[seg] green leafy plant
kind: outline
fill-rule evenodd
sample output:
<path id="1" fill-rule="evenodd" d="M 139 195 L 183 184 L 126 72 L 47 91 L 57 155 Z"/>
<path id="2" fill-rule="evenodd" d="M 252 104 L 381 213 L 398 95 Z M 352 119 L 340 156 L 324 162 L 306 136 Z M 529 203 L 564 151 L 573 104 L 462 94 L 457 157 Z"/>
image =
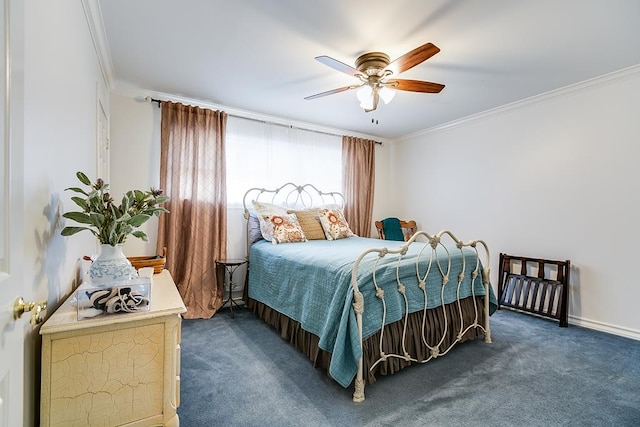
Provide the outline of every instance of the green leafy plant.
<path id="1" fill-rule="evenodd" d="M 82 195 L 84 197 L 76 196 L 71 198 L 83 211 L 65 212 L 62 216 L 86 226 L 66 226 L 60 233 L 64 236 L 70 236 L 84 230 L 89 230 L 97 237 L 101 244 L 109 244 L 113 246 L 123 243 L 130 234 L 147 242 L 148 237 L 143 231 L 135 229 L 150 219 L 153 215 L 158 216 L 164 212 L 170 212 L 159 205 L 170 199 L 166 196 L 162 196 L 162 190 L 157 190 L 152 188 L 148 191 L 134 190 L 128 191 L 123 197 L 120 205 L 116 205 L 109 192 L 109 185 L 99 178 L 92 184 L 88 177 L 82 172 L 77 172 L 76 176 L 81 183 L 89 187 L 88 191 L 78 187 L 72 187 L 65 189 Z"/>

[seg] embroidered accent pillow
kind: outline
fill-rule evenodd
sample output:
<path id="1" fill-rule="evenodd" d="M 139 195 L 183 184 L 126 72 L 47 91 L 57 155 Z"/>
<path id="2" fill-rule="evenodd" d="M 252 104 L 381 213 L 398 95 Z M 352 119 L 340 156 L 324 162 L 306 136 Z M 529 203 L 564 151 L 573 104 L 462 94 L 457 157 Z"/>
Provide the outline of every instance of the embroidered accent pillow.
<path id="1" fill-rule="evenodd" d="M 274 233 L 273 225 L 270 220 L 265 218 L 275 215 L 287 215 L 287 209 L 281 206 L 253 200 L 252 203 L 259 219 L 261 233 L 264 239 L 269 241 L 273 241 Z"/>
<path id="2" fill-rule="evenodd" d="M 280 215 L 274 215 L 264 217 L 273 225 L 273 237 L 272 242 L 273 244 L 284 243 L 305 242 L 307 239 L 304 232 L 297 219 L 295 214 L 284 214 Z"/>
<path id="3" fill-rule="evenodd" d="M 328 240 L 336 240 L 353 236 L 356 236 L 350 229 L 348 224 L 341 209 L 324 207 L 318 210 L 321 225 Z"/>
<path id="4" fill-rule="evenodd" d="M 298 221 L 303 230 L 305 235 L 308 240 L 325 240 L 326 237 L 320 221 L 317 207 L 312 209 L 298 210 L 289 210 L 288 213 L 292 213 L 296 215 Z"/>

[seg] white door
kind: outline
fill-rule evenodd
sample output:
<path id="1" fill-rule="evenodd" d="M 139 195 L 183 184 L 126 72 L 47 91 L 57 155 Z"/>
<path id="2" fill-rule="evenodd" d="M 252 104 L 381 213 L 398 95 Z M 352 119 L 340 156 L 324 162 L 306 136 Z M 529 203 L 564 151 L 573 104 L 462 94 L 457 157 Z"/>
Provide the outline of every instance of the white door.
<path id="1" fill-rule="evenodd" d="M 0 49 L 0 68 L 2 75 L 0 117 L 0 292 L 0 426 L 22 426 L 24 422 L 23 418 L 23 382 L 25 378 L 23 357 L 25 336 L 31 329 L 28 314 L 15 321 L 13 317 L 13 302 L 26 291 L 22 278 L 22 248 L 23 230 L 21 217 L 22 203 L 22 188 L 23 104 L 22 73 L 23 55 L 24 10 L 21 0 L 0 0 L 0 10 L 2 27 Z"/>

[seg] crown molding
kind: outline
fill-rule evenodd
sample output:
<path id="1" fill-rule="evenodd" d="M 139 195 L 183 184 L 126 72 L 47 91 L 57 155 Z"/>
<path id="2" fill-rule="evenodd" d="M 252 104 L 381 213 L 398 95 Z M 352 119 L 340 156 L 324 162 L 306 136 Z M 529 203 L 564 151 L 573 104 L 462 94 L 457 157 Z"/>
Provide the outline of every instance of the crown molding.
<path id="1" fill-rule="evenodd" d="M 640 75 L 640 64 L 638 64 L 577 83 L 517 101 L 494 108 L 453 121 L 425 129 L 394 139 L 394 141 L 399 141 L 411 139 L 420 136 L 431 134 L 440 131 L 455 128 L 491 116 L 517 109 L 532 104 L 569 95 L 579 91 L 600 86 L 603 86 Z"/>
<path id="2" fill-rule="evenodd" d="M 388 138 L 383 138 L 363 133 L 318 125 L 306 122 L 291 120 L 291 119 L 259 113 L 227 106 L 202 99 L 191 98 L 183 96 L 145 89 L 131 85 L 119 82 L 111 92 L 121 96 L 132 98 L 137 102 L 149 102 L 153 99 L 166 101 L 177 102 L 188 105 L 215 110 L 221 110 L 232 116 L 288 127 L 292 127 L 315 132 L 331 134 L 338 136 L 346 135 L 369 139 L 383 143 L 391 142 Z"/>
<path id="3" fill-rule="evenodd" d="M 96 53 L 106 88 L 109 92 L 115 87 L 115 74 L 108 44 L 100 7 L 98 0 L 81 0 Z"/>

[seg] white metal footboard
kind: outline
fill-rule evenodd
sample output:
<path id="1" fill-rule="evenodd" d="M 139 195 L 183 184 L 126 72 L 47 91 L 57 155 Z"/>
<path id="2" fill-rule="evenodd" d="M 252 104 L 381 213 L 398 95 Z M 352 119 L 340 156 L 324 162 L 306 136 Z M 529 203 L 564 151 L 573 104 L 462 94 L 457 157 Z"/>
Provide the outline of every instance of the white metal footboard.
<path id="1" fill-rule="evenodd" d="M 448 353 L 462 338 L 466 332 L 473 328 L 477 328 L 484 332 L 484 342 L 491 343 L 489 320 L 490 287 L 489 278 L 490 253 L 487 246 L 483 240 L 475 240 L 464 242 L 458 239 L 449 230 L 443 230 L 433 236 L 424 231 L 418 231 L 403 245 L 397 249 L 379 248 L 368 249 L 360 255 L 355 262 L 352 273 L 352 284 L 354 292 L 353 308 L 355 312 L 361 348 L 363 348 L 363 326 L 364 300 L 357 281 L 358 268 L 363 260 L 375 256 L 372 278 L 376 296 L 382 305 L 383 316 L 379 341 L 379 357 L 370 369 L 390 358 L 398 358 L 408 361 L 424 363 Z M 388 255 L 396 255 L 398 259 L 398 273 L 400 259 L 406 254 L 410 245 L 423 245 L 416 263 L 417 284 L 424 296 L 424 307 L 422 311 L 422 342 L 429 351 L 429 357 L 419 361 L 416 356 L 409 354 L 406 349 L 406 338 L 409 316 L 409 307 L 405 293 L 406 289 L 396 272 L 396 291 L 401 294 L 404 303 L 405 313 L 403 317 L 402 354 L 385 354 L 383 344 L 385 338 L 384 329 L 386 313 L 386 303 L 383 289 L 379 287 L 376 281 L 376 268 L 379 260 Z M 460 328 L 457 332 L 457 337 L 447 348 L 441 348 L 449 327 L 455 323 L 448 319 L 444 303 L 436 309 L 442 309 L 445 321 L 441 338 L 435 342 L 429 343 L 426 338 L 427 300 L 426 277 L 430 274 L 439 274 L 442 281 L 441 300 L 446 286 L 456 286 L 455 280 L 457 280 L 456 302 L 458 315 L 460 318 Z M 472 284 L 471 289 L 475 313 L 474 322 L 464 325 L 460 296 L 460 287 L 467 274 L 471 275 Z M 462 270 L 457 278 L 450 278 L 451 264 L 451 255 L 442 241 L 443 236 L 450 238 L 461 252 L 463 261 Z M 354 403 L 364 401 L 364 388 L 363 355 L 358 362 L 358 367 L 353 398 Z M 484 326 L 479 322 L 481 314 L 475 298 L 474 285 L 480 274 L 484 289 Z M 476 258 L 468 266 L 463 248 L 472 248 Z M 481 266 L 478 246 L 482 246 L 484 253 L 484 260 Z M 427 268 L 418 266 L 420 261 L 424 261 L 428 258 Z M 435 251 L 440 245 L 445 251 Z"/>

